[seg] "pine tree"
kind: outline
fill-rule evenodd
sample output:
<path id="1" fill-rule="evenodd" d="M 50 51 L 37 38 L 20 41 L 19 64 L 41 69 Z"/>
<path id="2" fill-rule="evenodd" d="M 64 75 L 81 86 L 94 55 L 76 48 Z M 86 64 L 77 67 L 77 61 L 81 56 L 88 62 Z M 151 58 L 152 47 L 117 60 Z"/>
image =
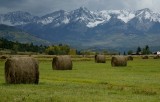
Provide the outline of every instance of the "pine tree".
<path id="1" fill-rule="evenodd" d="M 142 51 L 140 47 L 138 47 L 136 53 L 138 55 L 139 55 L 141 51 Z"/>

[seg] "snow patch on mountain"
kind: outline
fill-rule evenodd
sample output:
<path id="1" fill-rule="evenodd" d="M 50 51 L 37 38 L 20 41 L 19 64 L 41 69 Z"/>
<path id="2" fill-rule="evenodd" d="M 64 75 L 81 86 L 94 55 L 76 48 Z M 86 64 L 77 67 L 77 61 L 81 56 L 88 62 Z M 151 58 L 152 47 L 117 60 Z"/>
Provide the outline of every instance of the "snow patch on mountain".
<path id="1" fill-rule="evenodd" d="M 62 22 L 62 23 L 67 24 L 71 21 L 66 17 L 65 18 Z"/>
<path id="2" fill-rule="evenodd" d="M 111 17 L 109 13 L 107 11 L 103 10 L 104 11 L 100 11 L 100 13 L 98 15 L 102 18 L 108 21 L 109 21 Z"/>
<path id="3" fill-rule="evenodd" d="M 125 23 L 129 23 L 127 22 L 129 21 L 135 17 L 135 14 L 129 12 L 125 12 L 121 14 L 117 17 L 117 18 L 125 22 Z"/>
<path id="4" fill-rule="evenodd" d="M 104 11 L 100 11 L 100 13 L 97 13 L 99 17 L 100 17 L 106 21 L 108 21 L 114 16 L 118 19 L 122 20 L 123 22 L 128 23 L 128 21 L 129 21 L 135 17 L 136 15 L 132 12 L 128 10 L 102 10 Z"/>
<path id="5" fill-rule="evenodd" d="M 82 21 L 85 20 L 85 17 L 77 17 L 75 20 L 75 21 L 82 20 Z"/>
<path id="6" fill-rule="evenodd" d="M 52 23 L 52 22 L 54 18 L 53 17 L 49 17 L 47 18 L 40 21 L 39 22 L 43 23 L 41 24 L 48 25 L 46 24 Z"/>
<path id="7" fill-rule="evenodd" d="M 87 24 L 87 27 L 92 28 L 106 21 L 104 20 L 100 21 L 90 22 Z"/>
<path id="8" fill-rule="evenodd" d="M 151 11 L 150 9 L 146 8 L 145 9 L 139 10 L 136 12 L 136 19 L 137 17 L 140 21 L 140 22 L 145 19 L 146 20 L 152 21 L 155 22 L 159 22 L 160 24 L 160 13 Z"/>
<path id="9" fill-rule="evenodd" d="M 145 17 L 146 19 L 150 19 L 151 15 L 149 12 L 145 12 Z"/>

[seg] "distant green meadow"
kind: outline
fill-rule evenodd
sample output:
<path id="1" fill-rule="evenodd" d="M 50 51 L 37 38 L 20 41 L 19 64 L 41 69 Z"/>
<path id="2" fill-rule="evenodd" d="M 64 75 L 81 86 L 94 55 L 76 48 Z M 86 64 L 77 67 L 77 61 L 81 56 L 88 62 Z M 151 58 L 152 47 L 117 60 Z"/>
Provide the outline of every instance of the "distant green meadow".
<path id="1" fill-rule="evenodd" d="M 109 57 L 105 63 L 95 63 L 93 58 L 73 58 L 73 70 L 52 70 L 52 58 L 37 58 L 40 62 L 39 66 L 40 76 L 39 83 L 38 85 L 30 84 L 6 84 L 4 76 L 4 66 L 5 60 L 0 60 L 0 102 L 159 102 L 160 100 L 160 59 L 152 59 L 154 58 L 144 59 L 139 58 L 135 57 L 133 61 L 128 61 L 127 67 L 111 67 L 111 62 Z"/>

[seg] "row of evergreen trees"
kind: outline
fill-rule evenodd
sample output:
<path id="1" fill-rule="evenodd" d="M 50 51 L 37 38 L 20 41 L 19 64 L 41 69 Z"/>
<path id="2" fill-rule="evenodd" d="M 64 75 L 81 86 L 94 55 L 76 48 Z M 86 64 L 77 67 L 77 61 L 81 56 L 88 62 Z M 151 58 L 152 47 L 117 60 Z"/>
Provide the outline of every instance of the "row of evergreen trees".
<path id="1" fill-rule="evenodd" d="M 138 46 L 136 52 L 135 53 L 131 50 L 128 51 L 128 55 L 134 54 L 139 55 L 148 55 L 153 53 L 150 51 L 150 47 L 147 45 L 143 48 L 142 48 Z M 125 55 L 126 55 L 125 51 L 124 54 Z"/>
<path id="2" fill-rule="evenodd" d="M 43 53 L 47 47 L 48 46 L 41 46 L 43 45 L 37 46 L 39 45 L 33 45 L 33 43 L 28 44 L 30 43 L 23 44 L 18 42 L 9 41 L 3 38 L 0 38 L 0 47 L 2 50 L 7 49 L 12 50 L 12 53 L 13 51 L 16 55 L 17 52 L 34 52 Z"/>
<path id="3" fill-rule="evenodd" d="M 138 47 L 136 53 L 136 54 L 140 54 L 147 55 L 152 53 L 150 50 L 149 46 L 147 44 L 144 48 Z"/>
<path id="4" fill-rule="evenodd" d="M 41 45 L 37 46 L 39 45 L 35 45 L 32 43 L 28 44 L 30 43 L 23 44 L 18 42 L 9 41 L 3 38 L 0 38 L 0 49 L 3 50 L 7 49 L 11 50 L 12 55 L 13 54 L 17 54 L 17 52 L 32 52 L 41 53 L 45 53 L 51 55 L 62 55 L 71 53 L 72 54 L 76 54 L 76 50 L 71 50 L 71 49 L 68 45 L 64 45 L 60 44 L 55 46 L 56 45 L 49 46 L 45 46 Z"/>
<path id="5" fill-rule="evenodd" d="M 0 49 L 2 50 L 7 49 L 11 50 L 12 55 L 13 54 L 17 54 L 17 52 L 30 52 L 43 53 L 51 55 L 64 55 L 71 54 L 69 55 L 83 54 L 81 55 L 86 54 L 88 54 L 93 53 L 89 51 L 89 52 L 78 51 L 74 49 L 71 49 L 70 46 L 66 45 L 58 44 L 60 45 L 45 46 L 41 45 L 37 46 L 39 45 L 35 45 L 32 43 L 28 44 L 30 43 L 23 44 L 18 42 L 9 41 L 3 38 L 0 38 Z M 139 55 L 140 54 L 147 55 L 145 54 L 149 54 L 153 53 L 151 52 L 149 47 L 147 44 L 144 48 L 138 47 L 135 54 Z M 129 55 L 133 54 L 133 51 L 131 50 L 129 50 L 127 54 Z M 125 51 L 124 54 L 125 55 L 126 55 Z"/>

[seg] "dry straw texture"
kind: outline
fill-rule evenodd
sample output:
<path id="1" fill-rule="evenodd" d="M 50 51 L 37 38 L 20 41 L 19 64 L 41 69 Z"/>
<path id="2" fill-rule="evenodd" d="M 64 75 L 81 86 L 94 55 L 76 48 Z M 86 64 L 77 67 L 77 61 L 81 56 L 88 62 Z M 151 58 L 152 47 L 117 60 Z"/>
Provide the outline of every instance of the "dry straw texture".
<path id="1" fill-rule="evenodd" d="M 7 59 L 7 61 L 5 63 L 5 75 L 6 83 L 13 84 L 19 84 L 21 83 L 26 84 L 33 83 L 38 84 L 39 80 L 39 68 L 38 61 L 33 58 L 29 57 L 15 57 Z"/>
<path id="2" fill-rule="evenodd" d="M 127 66 L 127 58 L 123 56 L 113 56 L 111 60 L 111 64 L 113 67 L 118 66 Z"/>
<path id="3" fill-rule="evenodd" d="M 106 63 L 106 60 L 105 55 L 95 55 L 95 62 L 98 63 Z"/>
<path id="4" fill-rule="evenodd" d="M 52 64 L 52 68 L 56 70 L 72 70 L 72 64 L 71 57 L 67 55 L 63 55 L 65 56 L 57 56 L 53 58 Z"/>

